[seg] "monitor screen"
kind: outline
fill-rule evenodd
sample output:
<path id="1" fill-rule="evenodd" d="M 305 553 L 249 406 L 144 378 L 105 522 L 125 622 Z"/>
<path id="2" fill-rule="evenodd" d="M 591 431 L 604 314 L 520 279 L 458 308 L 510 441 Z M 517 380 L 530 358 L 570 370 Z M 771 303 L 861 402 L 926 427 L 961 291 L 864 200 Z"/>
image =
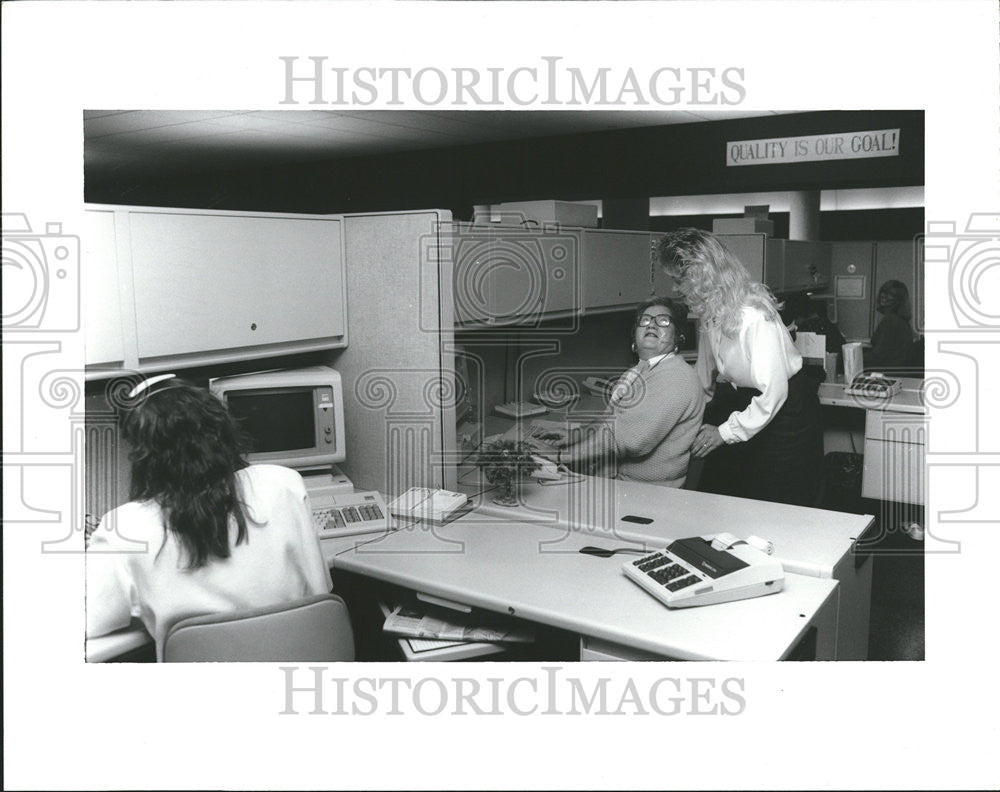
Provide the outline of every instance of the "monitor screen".
<path id="1" fill-rule="evenodd" d="M 235 392 L 228 395 L 227 402 L 229 411 L 251 439 L 251 453 L 265 453 L 307 449 L 312 447 L 315 441 L 315 423 L 312 390 L 304 388 L 277 392 L 257 391 Z"/>
<path id="2" fill-rule="evenodd" d="M 210 381 L 210 390 L 225 403 L 230 413 L 248 436 L 251 446 L 246 458 L 252 463 L 273 463 L 304 470 L 310 470 L 346 460 L 346 455 L 341 380 L 338 372 L 327 367 L 317 366 L 309 368 L 278 370 L 218 378 Z"/>

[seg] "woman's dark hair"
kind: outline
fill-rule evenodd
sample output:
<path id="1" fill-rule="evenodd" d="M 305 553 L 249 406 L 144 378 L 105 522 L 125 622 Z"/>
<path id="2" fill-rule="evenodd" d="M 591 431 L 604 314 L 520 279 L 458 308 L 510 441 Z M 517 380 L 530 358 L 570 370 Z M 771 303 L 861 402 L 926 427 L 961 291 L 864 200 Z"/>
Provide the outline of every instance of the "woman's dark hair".
<path id="1" fill-rule="evenodd" d="M 877 296 L 876 311 L 885 314 L 897 314 L 906 319 L 910 318 L 908 289 L 905 284 L 897 280 L 887 280 L 880 288 Z"/>
<path id="2" fill-rule="evenodd" d="M 238 528 L 236 545 L 247 541 L 246 515 L 235 473 L 248 465 L 242 456 L 247 447 L 239 428 L 222 403 L 207 391 L 181 380 L 171 380 L 166 386 L 140 397 L 141 401 L 121 415 L 122 435 L 130 447 L 131 477 L 131 500 L 154 500 L 162 509 L 166 529 L 177 538 L 187 556 L 189 570 L 203 567 L 212 558 L 230 557 L 229 518 L 234 515 Z"/>
<path id="3" fill-rule="evenodd" d="M 638 305 L 634 314 L 631 332 L 634 334 L 635 330 L 638 326 L 638 322 L 642 315 L 650 308 L 656 306 L 666 307 L 669 311 L 675 327 L 675 343 L 679 345 L 683 342 L 687 323 L 688 309 L 684 302 L 665 297 L 655 296 Z"/>

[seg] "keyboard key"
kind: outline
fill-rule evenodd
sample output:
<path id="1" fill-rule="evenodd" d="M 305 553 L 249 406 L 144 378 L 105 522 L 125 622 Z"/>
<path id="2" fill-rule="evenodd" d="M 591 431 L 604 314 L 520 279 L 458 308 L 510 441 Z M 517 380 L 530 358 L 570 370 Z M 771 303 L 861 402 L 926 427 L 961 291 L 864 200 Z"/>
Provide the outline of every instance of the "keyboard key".
<path id="1" fill-rule="evenodd" d="M 642 571 L 648 571 L 662 565 L 669 563 L 669 559 L 662 554 L 656 554 L 652 556 L 645 556 L 632 563 Z"/>
<path id="2" fill-rule="evenodd" d="M 670 564 L 668 566 L 648 572 L 649 576 L 661 584 L 666 584 L 679 577 L 688 573 L 683 567 L 676 564 Z"/>

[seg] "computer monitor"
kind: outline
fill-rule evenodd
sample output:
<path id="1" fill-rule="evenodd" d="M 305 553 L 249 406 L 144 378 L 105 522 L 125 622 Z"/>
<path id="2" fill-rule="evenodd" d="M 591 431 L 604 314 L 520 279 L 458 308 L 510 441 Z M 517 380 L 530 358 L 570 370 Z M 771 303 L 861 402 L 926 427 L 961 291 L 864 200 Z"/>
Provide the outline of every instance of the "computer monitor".
<path id="1" fill-rule="evenodd" d="M 211 379 L 209 383 L 209 390 L 225 403 L 229 411 L 250 438 L 251 450 L 247 457 L 248 462 L 279 464 L 302 471 L 314 469 L 344 461 L 346 457 L 342 387 L 340 374 L 332 368 L 317 366 L 307 368 L 270 371 Z"/>

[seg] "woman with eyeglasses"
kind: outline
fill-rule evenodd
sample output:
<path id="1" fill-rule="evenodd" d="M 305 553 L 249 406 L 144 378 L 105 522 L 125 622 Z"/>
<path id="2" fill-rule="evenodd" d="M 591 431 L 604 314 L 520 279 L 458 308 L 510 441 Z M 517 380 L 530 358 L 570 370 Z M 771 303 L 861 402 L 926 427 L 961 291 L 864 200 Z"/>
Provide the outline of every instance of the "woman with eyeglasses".
<path id="1" fill-rule="evenodd" d="M 120 426 L 130 451 L 131 501 L 107 514 L 87 546 L 87 636 L 96 637 L 129 625 L 132 616 L 139 617 L 156 642 L 158 660 L 168 629 L 183 618 L 276 605 L 332 590 L 331 576 L 314 529 L 302 478 L 296 471 L 275 465 L 249 465 L 242 456 L 246 448 L 237 425 L 222 403 L 206 390 L 166 374 L 145 380 L 129 394 L 129 405 L 122 411 Z"/>
<path id="2" fill-rule="evenodd" d="M 686 318 L 685 306 L 664 298 L 653 298 L 640 305 L 634 314 L 632 348 L 640 360 L 619 379 L 610 396 L 608 419 L 580 430 L 580 439 L 567 447 L 561 455 L 562 461 L 575 470 L 595 468 L 597 474 L 682 488 L 686 479 L 692 442 L 702 420 L 704 397 L 694 371 L 677 352 L 680 339 L 680 328 Z"/>
<path id="3" fill-rule="evenodd" d="M 672 278 L 691 312 L 700 318 L 699 349 L 696 371 L 702 387 L 712 400 L 706 412 L 708 419 L 698 432 L 691 451 L 697 459 L 713 455 L 705 472 L 706 488 L 719 492 L 781 503 L 814 505 L 822 475 L 822 432 L 817 380 L 802 370 L 803 361 L 780 317 L 774 297 L 766 286 L 751 279 L 747 270 L 713 234 L 688 227 L 665 235 L 658 245 L 658 256 L 666 274 Z"/>

